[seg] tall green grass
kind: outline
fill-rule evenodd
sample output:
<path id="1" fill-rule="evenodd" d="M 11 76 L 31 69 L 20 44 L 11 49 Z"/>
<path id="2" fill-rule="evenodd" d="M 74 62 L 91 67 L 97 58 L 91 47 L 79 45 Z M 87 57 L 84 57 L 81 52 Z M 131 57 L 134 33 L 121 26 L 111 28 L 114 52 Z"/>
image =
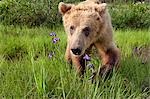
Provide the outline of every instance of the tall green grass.
<path id="1" fill-rule="evenodd" d="M 70 99 L 74 98 L 81 99 L 85 98 L 92 99 L 127 99 L 125 98 L 132 99 L 138 99 L 146 97 L 150 94 L 146 91 L 143 91 L 143 85 L 146 90 L 145 83 L 149 84 L 149 80 L 150 75 L 149 71 L 149 63 L 145 64 L 141 64 L 139 59 L 132 54 L 134 47 L 141 46 L 149 46 L 150 42 L 150 30 L 117 30 L 114 34 L 114 38 L 118 46 L 121 50 L 122 54 L 121 67 L 119 71 L 113 73 L 113 75 L 111 79 L 105 81 L 101 80 L 97 80 L 93 85 L 89 79 L 91 73 L 87 68 L 87 72 L 82 82 L 77 75 L 74 68 L 71 69 L 71 65 L 67 64 L 64 58 L 65 49 L 66 45 L 66 35 L 62 27 L 54 29 L 44 28 L 45 27 L 37 28 L 32 28 L 22 27 L 22 28 L 10 26 L 6 26 L 0 25 L 0 98 L 8 99 L 13 98 L 17 99 L 20 98 L 42 99 L 53 98 L 63 98 Z M 55 44 L 52 43 L 52 37 L 48 36 L 50 32 L 55 32 L 60 39 L 60 41 Z M 92 62 L 97 69 L 100 62 L 97 57 L 93 57 Z M 49 58 L 49 53 L 54 52 L 53 58 Z"/>

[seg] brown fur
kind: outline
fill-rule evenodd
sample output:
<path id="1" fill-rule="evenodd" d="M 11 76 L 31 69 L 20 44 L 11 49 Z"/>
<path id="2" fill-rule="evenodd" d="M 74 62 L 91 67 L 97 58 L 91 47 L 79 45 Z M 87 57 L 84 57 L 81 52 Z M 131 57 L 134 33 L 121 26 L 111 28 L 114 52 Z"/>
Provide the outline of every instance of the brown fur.
<path id="1" fill-rule="evenodd" d="M 118 66 L 118 65 L 120 58 L 120 54 L 119 50 L 116 46 L 113 39 L 113 34 L 111 21 L 110 16 L 106 7 L 106 4 L 104 3 L 96 2 L 96 0 L 87 0 L 76 5 L 72 4 L 66 4 L 61 2 L 59 5 L 59 10 L 60 12 L 63 16 L 63 22 L 65 29 L 66 32 L 68 36 L 67 39 L 67 47 L 65 57 L 68 62 L 73 62 L 73 63 L 76 67 L 78 73 L 82 75 L 84 73 L 85 69 L 85 63 L 83 59 L 83 55 L 88 52 L 89 48 L 90 50 L 93 45 L 98 50 L 98 54 L 101 56 L 103 65 L 101 68 L 100 74 L 102 75 L 108 71 L 113 69 L 114 66 Z M 71 50 L 73 49 L 77 49 L 78 47 L 81 51 L 82 52 L 78 55 L 75 55 Z"/>

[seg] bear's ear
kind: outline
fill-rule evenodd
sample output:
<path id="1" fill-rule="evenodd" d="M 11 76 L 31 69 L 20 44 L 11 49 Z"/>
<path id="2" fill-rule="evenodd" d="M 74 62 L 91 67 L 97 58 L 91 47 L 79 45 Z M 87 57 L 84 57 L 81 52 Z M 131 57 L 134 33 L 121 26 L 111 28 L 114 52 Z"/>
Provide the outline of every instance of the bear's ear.
<path id="1" fill-rule="evenodd" d="M 72 8 L 73 5 L 71 4 L 66 4 L 62 2 L 60 2 L 58 8 L 60 13 L 63 15 Z"/>
<path id="2" fill-rule="evenodd" d="M 105 13 L 105 12 L 107 8 L 107 4 L 105 3 L 100 3 L 102 4 L 98 4 L 98 7 L 97 5 L 96 10 L 100 13 Z"/>

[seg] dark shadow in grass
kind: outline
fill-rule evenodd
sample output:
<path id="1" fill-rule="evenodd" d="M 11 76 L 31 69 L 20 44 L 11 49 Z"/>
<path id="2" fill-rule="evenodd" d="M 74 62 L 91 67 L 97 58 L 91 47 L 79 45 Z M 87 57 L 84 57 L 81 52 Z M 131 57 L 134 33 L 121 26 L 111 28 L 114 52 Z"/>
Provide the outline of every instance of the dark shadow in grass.
<path id="1" fill-rule="evenodd" d="M 124 79 L 125 77 L 127 81 L 132 83 L 133 86 L 138 89 L 143 93 L 144 91 L 146 94 L 146 91 L 148 95 L 150 93 L 148 93 L 150 90 L 150 81 L 146 80 L 148 76 L 149 77 L 150 77 L 149 70 L 149 66 L 148 62 L 147 64 L 142 64 L 138 57 L 134 56 L 129 56 L 127 57 L 126 57 L 122 59 L 120 73 L 123 77 Z"/>
<path id="2" fill-rule="evenodd" d="M 146 76 L 142 82 L 141 81 L 141 86 L 142 92 L 143 92 L 147 93 L 146 97 L 150 96 L 150 76 L 147 77 Z"/>
<path id="3" fill-rule="evenodd" d="M 45 56 L 48 58 L 52 58 L 54 55 L 55 54 L 53 50 L 51 50 L 51 46 L 47 43 L 43 42 L 45 43 L 41 44 L 43 45 L 38 47 L 37 45 L 33 45 L 33 49 L 36 50 L 34 52 L 33 59 L 36 60 L 37 60 L 44 55 Z M 51 53 L 53 56 L 50 56 Z"/>
<path id="4" fill-rule="evenodd" d="M 4 51 L 4 56 L 3 56 L 5 60 L 12 61 L 18 60 L 23 58 L 24 56 L 28 54 L 27 51 L 27 49 L 23 46 L 13 46 L 15 47 L 6 48 L 4 49 L 5 53 Z"/>
<path id="5" fill-rule="evenodd" d="M 132 54 L 136 57 L 138 57 L 138 59 L 142 62 L 140 63 L 145 64 L 150 63 L 150 46 L 146 45 L 141 45 L 143 46 L 137 46 L 133 48 L 133 50 Z"/>

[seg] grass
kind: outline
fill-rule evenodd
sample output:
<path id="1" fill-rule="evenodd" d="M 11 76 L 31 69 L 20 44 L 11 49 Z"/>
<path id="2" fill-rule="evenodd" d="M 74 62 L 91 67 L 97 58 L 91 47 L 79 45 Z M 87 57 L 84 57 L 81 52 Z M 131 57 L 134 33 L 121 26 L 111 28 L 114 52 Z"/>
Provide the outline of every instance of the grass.
<path id="1" fill-rule="evenodd" d="M 99 80 L 93 85 L 88 79 L 90 76 L 90 72 L 87 68 L 87 72 L 82 82 L 76 74 L 75 70 L 70 68 L 70 65 L 64 60 L 64 56 L 66 44 L 66 35 L 63 28 L 50 29 L 42 27 L 40 28 L 32 28 L 32 29 L 25 27 L 21 28 L 12 26 L 6 26 L 0 25 L 0 99 L 7 99 L 14 98 L 16 99 L 20 98 L 39 99 L 44 98 L 42 99 L 53 98 L 63 98 L 70 99 L 74 98 L 81 99 L 85 98 L 92 99 L 140 99 L 146 97 L 150 95 L 147 91 L 143 91 L 144 89 L 146 90 L 146 85 L 150 86 L 149 81 L 150 74 L 149 63 L 145 64 L 141 64 L 140 60 L 135 56 L 133 55 L 133 51 L 134 47 L 141 46 L 149 46 L 150 42 L 150 30 L 130 30 L 132 29 L 124 30 L 119 30 L 115 31 L 115 40 L 120 49 L 121 49 L 122 55 L 121 67 L 119 71 L 114 73 L 111 79 L 104 82 L 103 80 Z M 52 37 L 49 36 L 49 33 L 53 31 L 56 32 L 58 37 L 60 38 L 60 41 L 55 44 L 52 43 Z M 92 62 L 97 69 L 98 67 L 99 61 L 97 57 L 93 57 Z M 52 59 L 48 57 L 51 52 L 54 52 Z"/>

